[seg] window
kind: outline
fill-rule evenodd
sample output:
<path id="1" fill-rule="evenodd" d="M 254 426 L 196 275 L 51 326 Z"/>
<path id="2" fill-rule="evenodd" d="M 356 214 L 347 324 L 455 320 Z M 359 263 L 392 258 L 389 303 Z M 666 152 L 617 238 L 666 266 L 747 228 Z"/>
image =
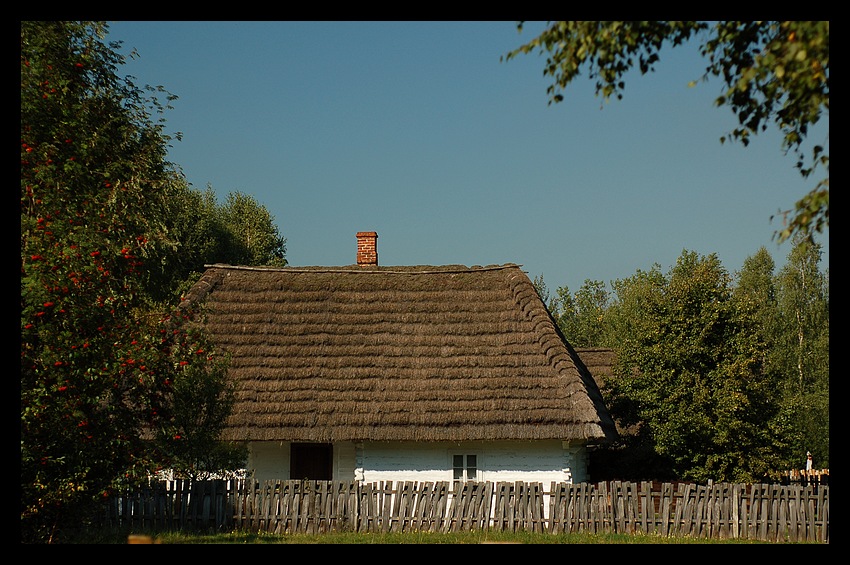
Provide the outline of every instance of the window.
<path id="1" fill-rule="evenodd" d="M 293 480 L 307 479 L 312 480 L 332 480 L 332 471 L 333 457 L 332 444 L 306 443 L 291 443 L 290 476 Z"/>
<path id="2" fill-rule="evenodd" d="M 452 458 L 453 472 L 453 481 L 458 482 L 477 481 L 479 479 L 477 459 L 477 455 L 473 454 L 454 454 Z"/>

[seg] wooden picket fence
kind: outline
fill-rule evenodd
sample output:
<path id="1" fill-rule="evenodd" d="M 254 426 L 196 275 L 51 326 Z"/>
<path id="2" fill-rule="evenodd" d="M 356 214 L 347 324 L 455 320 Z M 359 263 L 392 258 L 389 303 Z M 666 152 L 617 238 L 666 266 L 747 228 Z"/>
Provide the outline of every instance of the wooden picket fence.
<path id="1" fill-rule="evenodd" d="M 829 481 L 829 469 L 806 470 L 804 469 L 798 470 L 792 470 L 784 472 L 780 478 L 780 484 L 817 484 L 828 485 Z"/>
<path id="2" fill-rule="evenodd" d="M 829 544 L 829 486 L 821 485 L 654 483 L 650 482 L 552 483 L 547 491 L 541 483 L 511 482 L 386 482 L 362 484 L 348 481 L 258 481 L 233 479 L 191 482 L 182 480 L 152 482 L 148 488 L 112 499 L 101 515 L 102 525 L 140 531 L 185 529 L 215 531 L 246 531 L 284 534 L 341 531 L 374 532 L 504 530 L 510 531 L 622 533 L 730 539 L 738 538 L 782 542 L 815 541 Z"/>

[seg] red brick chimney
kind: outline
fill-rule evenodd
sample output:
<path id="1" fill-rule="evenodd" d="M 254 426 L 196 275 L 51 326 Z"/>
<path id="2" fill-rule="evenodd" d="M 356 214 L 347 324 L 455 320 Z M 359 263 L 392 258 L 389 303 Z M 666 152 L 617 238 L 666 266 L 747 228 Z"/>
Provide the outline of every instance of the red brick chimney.
<path id="1" fill-rule="evenodd" d="M 377 233 L 373 231 L 369 232 L 357 232 L 357 264 L 363 266 L 368 266 L 372 265 L 377 266 L 378 262 L 377 249 Z"/>

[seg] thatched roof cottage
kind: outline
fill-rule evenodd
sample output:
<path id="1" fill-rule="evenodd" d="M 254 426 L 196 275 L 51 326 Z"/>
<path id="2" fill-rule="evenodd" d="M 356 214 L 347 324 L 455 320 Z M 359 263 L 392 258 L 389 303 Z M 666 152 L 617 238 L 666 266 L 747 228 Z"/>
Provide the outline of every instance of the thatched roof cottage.
<path id="1" fill-rule="evenodd" d="M 206 326 L 216 344 L 232 355 L 230 374 L 238 386 L 238 399 L 224 438 L 249 443 L 248 469 L 259 479 L 309 478 L 373 482 L 387 480 L 462 480 L 587 481 L 587 448 L 615 438 L 616 429 L 591 374 L 557 328 L 526 273 L 516 264 L 483 266 L 378 266 L 376 232 L 359 232 L 357 264 L 337 267 L 255 268 L 212 264 L 186 298 L 191 303 L 203 305 Z"/>

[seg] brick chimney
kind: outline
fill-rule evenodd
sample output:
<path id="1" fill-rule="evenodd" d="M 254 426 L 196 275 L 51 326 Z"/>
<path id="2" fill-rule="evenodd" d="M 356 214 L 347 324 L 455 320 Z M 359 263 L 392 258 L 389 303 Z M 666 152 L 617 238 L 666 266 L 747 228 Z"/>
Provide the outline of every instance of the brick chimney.
<path id="1" fill-rule="evenodd" d="M 377 245 L 377 233 L 373 231 L 369 232 L 357 232 L 357 264 L 363 266 L 378 266 Z"/>

